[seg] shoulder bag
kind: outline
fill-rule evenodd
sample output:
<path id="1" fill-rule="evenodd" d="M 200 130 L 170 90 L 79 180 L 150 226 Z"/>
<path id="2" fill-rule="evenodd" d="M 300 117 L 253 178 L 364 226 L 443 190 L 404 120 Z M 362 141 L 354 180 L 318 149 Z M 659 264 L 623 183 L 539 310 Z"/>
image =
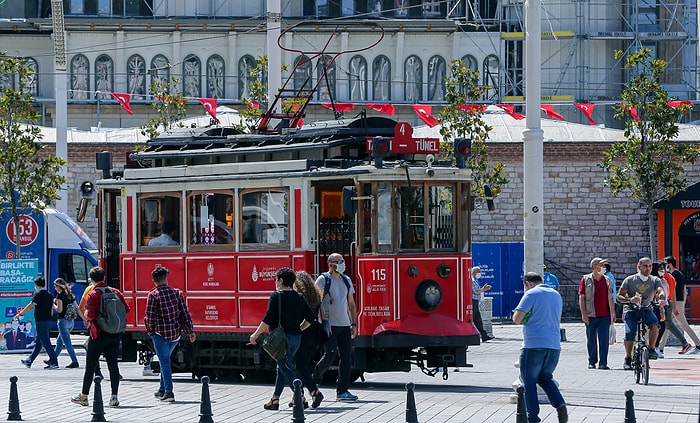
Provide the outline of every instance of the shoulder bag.
<path id="1" fill-rule="evenodd" d="M 287 341 L 285 332 L 281 324 L 281 309 L 282 297 L 280 292 L 278 290 L 278 314 L 279 322 L 277 327 L 270 332 L 263 342 L 262 347 L 270 356 L 273 359 L 277 361 L 283 360 L 286 356 L 287 350 Z"/>

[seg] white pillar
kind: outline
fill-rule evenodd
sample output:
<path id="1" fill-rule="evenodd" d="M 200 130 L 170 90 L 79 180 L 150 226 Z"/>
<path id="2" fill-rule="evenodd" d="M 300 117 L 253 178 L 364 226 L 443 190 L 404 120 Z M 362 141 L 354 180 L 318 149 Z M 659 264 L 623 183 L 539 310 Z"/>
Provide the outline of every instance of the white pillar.
<path id="1" fill-rule="evenodd" d="M 268 109 L 273 103 L 275 98 L 278 93 L 281 86 L 281 50 L 277 44 L 281 31 L 281 13 L 280 0 L 267 0 L 267 44 L 268 66 Z M 276 103 L 275 110 L 269 110 L 275 114 L 281 110 L 281 105 Z"/>

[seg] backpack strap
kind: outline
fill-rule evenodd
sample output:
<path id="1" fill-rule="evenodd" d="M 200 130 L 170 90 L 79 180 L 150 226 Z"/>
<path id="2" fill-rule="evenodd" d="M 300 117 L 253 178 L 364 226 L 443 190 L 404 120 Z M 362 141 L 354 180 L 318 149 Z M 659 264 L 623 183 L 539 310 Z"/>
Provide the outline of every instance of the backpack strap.
<path id="1" fill-rule="evenodd" d="M 329 272 L 323 272 L 322 274 L 324 277 L 325 282 L 323 298 L 324 296 L 324 299 L 326 295 L 330 295 L 331 276 Z M 346 274 L 341 274 L 341 278 L 345 284 L 348 294 L 350 293 L 350 287 L 351 283 L 349 278 Z"/>

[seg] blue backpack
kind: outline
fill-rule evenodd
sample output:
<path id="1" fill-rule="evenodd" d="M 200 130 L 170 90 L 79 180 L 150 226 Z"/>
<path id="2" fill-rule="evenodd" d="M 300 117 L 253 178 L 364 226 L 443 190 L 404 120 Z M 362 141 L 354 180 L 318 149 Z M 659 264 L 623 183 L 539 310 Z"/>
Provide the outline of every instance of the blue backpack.
<path id="1" fill-rule="evenodd" d="M 325 284 L 324 289 L 323 298 L 330 294 L 331 277 L 329 272 L 325 272 L 321 274 L 324 276 Z M 341 274 L 342 278 L 344 282 L 348 293 L 350 293 L 350 289 L 351 283 L 350 279 L 346 274 Z M 333 303 L 333 300 L 331 296 L 330 302 Z"/>

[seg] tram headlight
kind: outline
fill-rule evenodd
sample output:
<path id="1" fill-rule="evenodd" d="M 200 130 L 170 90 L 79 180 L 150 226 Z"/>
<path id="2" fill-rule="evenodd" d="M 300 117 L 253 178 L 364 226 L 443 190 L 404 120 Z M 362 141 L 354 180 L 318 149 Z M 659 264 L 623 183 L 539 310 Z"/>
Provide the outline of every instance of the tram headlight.
<path id="1" fill-rule="evenodd" d="M 465 168 L 467 159 L 471 154 L 471 139 L 467 138 L 456 138 L 454 141 L 454 152 L 456 160 L 456 166 L 459 168 Z"/>
<path id="2" fill-rule="evenodd" d="M 391 140 L 386 137 L 374 137 L 372 141 L 372 155 L 374 156 L 375 166 L 377 168 L 383 168 L 383 159 L 389 156 L 391 149 Z"/>
<path id="3" fill-rule="evenodd" d="M 440 304 L 442 300 L 442 290 L 439 284 L 433 280 L 428 279 L 421 282 L 416 289 L 415 297 L 417 305 L 423 310 L 427 312 L 435 310 Z"/>

